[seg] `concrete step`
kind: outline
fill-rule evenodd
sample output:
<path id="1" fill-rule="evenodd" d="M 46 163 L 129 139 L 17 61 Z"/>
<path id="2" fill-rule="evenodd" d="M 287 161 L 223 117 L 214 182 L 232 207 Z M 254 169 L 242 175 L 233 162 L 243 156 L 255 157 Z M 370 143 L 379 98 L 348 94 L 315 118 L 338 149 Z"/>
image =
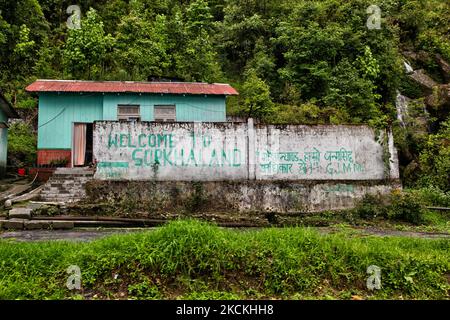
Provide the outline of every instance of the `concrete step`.
<path id="1" fill-rule="evenodd" d="M 82 199 L 86 196 L 85 187 L 86 183 L 93 179 L 94 171 L 89 168 L 58 168 L 46 184 L 41 193 L 41 198 L 46 201 L 57 202 L 74 202 Z"/>
<path id="2" fill-rule="evenodd" d="M 31 219 L 31 213 L 32 209 L 26 208 L 14 208 L 10 210 L 8 214 L 9 219 L 15 219 L 13 218 L 22 219 Z"/>

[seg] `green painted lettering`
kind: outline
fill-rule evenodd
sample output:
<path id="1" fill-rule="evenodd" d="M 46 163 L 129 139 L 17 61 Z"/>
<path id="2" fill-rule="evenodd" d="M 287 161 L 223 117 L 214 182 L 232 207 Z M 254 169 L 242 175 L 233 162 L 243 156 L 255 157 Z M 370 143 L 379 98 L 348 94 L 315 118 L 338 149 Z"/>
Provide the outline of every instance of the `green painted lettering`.
<path id="1" fill-rule="evenodd" d="M 146 136 L 145 134 L 140 134 L 138 138 L 138 143 L 140 148 L 145 148 L 146 146 L 144 142 L 142 142 L 142 139 L 147 137 Z"/>
<path id="2" fill-rule="evenodd" d="M 158 147 L 161 147 L 163 144 L 165 148 L 167 143 L 166 139 L 166 135 L 162 134 L 158 134 Z"/>
<path id="3" fill-rule="evenodd" d="M 187 164 L 188 166 L 192 160 L 193 162 L 196 167 L 198 166 L 197 162 L 195 158 L 194 150 L 192 148 L 191 150 L 188 157 Z"/>
<path id="4" fill-rule="evenodd" d="M 156 149 L 155 152 L 155 163 L 160 163 L 160 160 L 162 153 L 160 149 Z"/>
<path id="5" fill-rule="evenodd" d="M 135 166 L 137 167 L 141 167 L 143 163 L 143 162 L 142 158 L 138 158 L 137 155 L 138 152 L 142 152 L 142 149 L 135 149 L 132 154 L 132 160 L 135 161 Z"/>
<path id="6" fill-rule="evenodd" d="M 346 164 L 344 163 L 342 164 L 343 172 L 346 173 L 351 173 L 352 171 L 351 165 L 350 163 Z"/>
<path id="7" fill-rule="evenodd" d="M 174 150 L 169 151 L 165 149 L 163 151 L 164 165 L 168 165 L 173 166 L 173 162 L 170 159 L 171 155 L 173 151 Z"/>
<path id="8" fill-rule="evenodd" d="M 211 158 L 209 164 L 210 167 L 214 166 L 218 166 L 219 165 L 218 162 L 216 151 L 214 148 L 211 155 Z"/>
<path id="9" fill-rule="evenodd" d="M 152 159 L 153 153 L 153 151 L 149 149 L 148 148 L 145 152 L 144 157 L 144 161 L 146 166 L 151 166 L 153 163 Z"/>
<path id="10" fill-rule="evenodd" d="M 108 148 L 112 148 L 110 147 L 113 146 L 117 148 L 118 138 L 117 139 L 117 134 L 114 135 L 114 139 L 112 139 L 112 135 L 110 133 L 108 141 Z"/>
<path id="11" fill-rule="evenodd" d="M 151 134 L 150 136 L 149 134 L 148 141 L 149 147 L 156 147 L 157 141 L 156 135 L 155 134 Z"/>
<path id="12" fill-rule="evenodd" d="M 133 145 L 132 142 L 131 134 L 129 132 L 128 134 L 128 138 L 127 136 L 128 140 L 128 147 L 131 148 L 136 148 L 136 145 Z"/>
<path id="13" fill-rule="evenodd" d="M 234 149 L 233 154 L 233 165 L 234 167 L 238 167 L 241 166 L 241 153 L 239 149 Z"/>
<path id="14" fill-rule="evenodd" d="M 124 143 L 124 139 L 122 138 L 126 137 L 125 138 L 129 137 L 125 134 L 120 134 L 120 147 L 127 147 L 126 143 L 125 145 Z"/>

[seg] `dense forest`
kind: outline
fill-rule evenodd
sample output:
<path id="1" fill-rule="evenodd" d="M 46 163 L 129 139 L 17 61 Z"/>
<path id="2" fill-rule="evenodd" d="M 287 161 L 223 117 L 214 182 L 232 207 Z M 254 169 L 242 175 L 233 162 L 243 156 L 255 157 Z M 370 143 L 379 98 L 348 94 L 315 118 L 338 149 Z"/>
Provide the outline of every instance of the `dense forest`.
<path id="1" fill-rule="evenodd" d="M 0 88 L 25 119 L 11 125 L 9 143 L 11 166 L 33 165 L 36 145 L 37 99 L 23 89 L 37 78 L 146 81 L 159 80 L 226 82 L 237 88 L 241 96 L 230 99 L 227 107 L 229 115 L 258 117 L 262 122 L 304 124 L 367 124 L 379 129 L 392 127 L 398 147 L 404 186 L 435 187 L 448 192 L 450 175 L 450 88 L 450 2 L 439 0 L 380 0 L 375 3 L 371 0 L 325 0 L 321 1 L 291 0 L 86 0 L 75 2 L 70 0 L 0 0 Z M 398 118 L 399 97 L 408 102 L 408 111 Z M 77 18 L 77 11 L 67 9 L 75 3 L 80 6 L 81 23 Z"/>

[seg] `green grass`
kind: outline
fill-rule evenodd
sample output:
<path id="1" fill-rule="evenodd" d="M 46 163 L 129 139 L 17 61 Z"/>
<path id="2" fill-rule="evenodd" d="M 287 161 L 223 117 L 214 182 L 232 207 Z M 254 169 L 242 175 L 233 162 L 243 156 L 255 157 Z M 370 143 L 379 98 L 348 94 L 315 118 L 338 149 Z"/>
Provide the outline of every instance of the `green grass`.
<path id="1" fill-rule="evenodd" d="M 270 298 L 293 299 L 348 299 L 355 295 L 371 299 L 401 298 L 410 299 L 448 299 L 450 268 L 450 241 L 402 238 L 350 237 L 345 233 L 323 235 L 306 228 L 295 228 L 252 230 L 243 231 L 219 228 L 205 222 L 189 221 L 175 221 L 155 230 L 134 234 L 112 236 L 89 243 L 49 242 L 22 243 L 0 240 L 0 299 L 81 299 L 85 298 L 104 299 L 167 299 L 265 299 Z M 65 286 L 67 277 L 66 270 L 70 265 L 79 265 L 82 273 L 82 291 L 70 291 Z M 366 289 L 367 269 L 369 265 L 378 265 L 382 271 L 382 289 L 374 292 Z"/>

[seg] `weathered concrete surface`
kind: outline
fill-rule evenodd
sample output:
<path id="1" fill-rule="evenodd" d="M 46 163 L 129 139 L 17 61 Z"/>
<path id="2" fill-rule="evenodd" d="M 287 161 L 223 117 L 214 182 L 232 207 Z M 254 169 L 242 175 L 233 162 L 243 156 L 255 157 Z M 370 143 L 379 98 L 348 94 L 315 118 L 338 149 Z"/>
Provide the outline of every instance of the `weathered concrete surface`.
<path id="1" fill-rule="evenodd" d="M 279 126 L 255 125 L 251 120 L 247 123 L 149 123 L 117 122 L 96 122 L 94 133 L 94 157 L 98 163 L 95 178 L 100 180 L 207 181 L 252 180 L 320 180 L 324 181 L 341 180 L 353 180 L 358 181 L 369 180 L 398 179 L 398 166 L 395 148 L 386 141 L 384 133 L 376 134 L 371 128 L 364 126 L 301 126 L 295 125 Z"/>
<path id="2" fill-rule="evenodd" d="M 60 230 L 35 230 L 13 231 L 7 231 L 0 234 L 0 239 L 6 239 L 20 242 L 43 241 L 73 241 L 77 242 L 79 241 L 83 242 L 92 241 L 96 239 L 111 235 L 120 234 L 125 234 L 133 232 L 141 232 L 149 229 L 107 229 L 100 230 L 92 228 L 88 229 Z"/>
<path id="3" fill-rule="evenodd" d="M 87 203 L 110 203 L 115 211 L 121 211 L 130 214 L 134 212 L 146 212 L 151 217 L 152 213 L 177 212 L 236 212 L 247 213 L 256 211 L 285 213 L 296 212 L 315 212 L 329 210 L 349 209 L 366 194 L 386 194 L 396 187 L 379 182 L 369 181 L 357 181 L 326 182 L 313 180 L 315 181 L 250 181 L 206 182 L 125 182 L 92 181 L 87 184 Z"/>
<path id="4" fill-rule="evenodd" d="M 38 220 L 32 220 L 28 221 L 25 221 L 24 224 L 24 228 L 27 230 L 34 230 L 45 229 L 49 229 L 51 225 L 51 223 L 50 221 Z"/>
<path id="5" fill-rule="evenodd" d="M 247 179 L 247 124 L 225 123 L 152 123 L 112 122 L 96 122 L 94 132 L 94 156 L 97 162 L 97 171 L 94 178 L 108 180 L 165 180 L 178 181 L 201 180 L 205 181 L 220 180 L 238 180 Z"/>
<path id="6" fill-rule="evenodd" d="M 30 219 L 31 217 L 31 215 L 32 209 L 28 208 L 14 208 L 9 211 L 8 216 L 11 219 L 15 218 L 20 219 Z"/>
<path id="7" fill-rule="evenodd" d="M 11 220 L 4 221 L 3 224 L 3 228 L 8 229 L 22 230 L 24 226 L 24 221 L 26 220 L 20 219 L 9 219 Z"/>
<path id="8" fill-rule="evenodd" d="M 58 230 L 59 229 L 73 229 L 74 227 L 74 222 L 72 221 L 52 221 L 51 224 L 52 229 Z"/>
<path id="9" fill-rule="evenodd" d="M 383 160 L 383 146 L 375 140 L 375 134 L 373 130 L 364 126 L 295 126 L 291 125 L 283 126 L 273 126 L 257 125 L 256 130 L 256 179 L 261 180 L 380 180 L 385 178 L 385 166 Z"/>

